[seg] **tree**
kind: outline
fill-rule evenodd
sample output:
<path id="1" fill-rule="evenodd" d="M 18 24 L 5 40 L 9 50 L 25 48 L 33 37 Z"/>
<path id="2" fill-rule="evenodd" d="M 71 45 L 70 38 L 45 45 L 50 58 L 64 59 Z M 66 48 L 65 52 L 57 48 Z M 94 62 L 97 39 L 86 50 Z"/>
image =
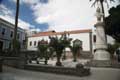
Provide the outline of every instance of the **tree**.
<path id="1" fill-rule="evenodd" d="M 47 41 L 42 40 L 38 43 L 38 47 L 39 53 L 40 58 L 45 58 L 45 65 L 46 65 L 48 61 L 49 55 L 48 51 L 47 51 L 49 46 Z"/>
<path id="2" fill-rule="evenodd" d="M 18 54 L 16 53 L 20 52 L 21 46 L 19 40 L 15 40 L 17 41 L 15 43 L 13 39 L 10 44 L 11 44 L 9 48 L 11 52 L 10 56 L 17 56 Z M 14 48 L 15 45 L 15 50 Z M 9 51 L 8 53 L 10 53 Z M 13 53 L 13 51 L 14 51 L 14 52 Z"/>
<path id="3" fill-rule="evenodd" d="M 17 44 L 17 32 L 18 22 L 19 10 L 19 0 L 17 0 L 16 5 L 16 9 L 15 22 L 14 35 L 13 44 L 13 48 L 15 55 L 17 52 L 16 46 Z"/>
<path id="4" fill-rule="evenodd" d="M 105 18 L 105 23 L 107 26 L 106 25 L 105 30 L 106 34 L 107 34 L 113 37 L 116 41 L 120 42 L 120 5 L 116 6 L 118 7 L 112 7 L 109 11 L 110 16 L 109 14 L 109 16 Z"/>
<path id="5" fill-rule="evenodd" d="M 101 10 L 103 15 L 102 19 L 104 24 L 104 30 L 105 32 L 105 28 L 107 25 L 105 23 L 105 19 L 104 6 L 103 4 L 104 2 L 107 3 L 108 6 L 108 0 L 94 0 L 94 1 L 93 5 L 91 6 L 95 5 L 97 3 L 98 4 L 99 2 L 99 7 Z M 114 2 L 116 0 L 109 0 L 110 2 Z M 105 34 L 105 38 L 107 42 L 107 36 Z M 93 0 L 89 0 L 92 1 L 93 1 Z M 120 1 L 120 0 L 119 0 L 119 1 Z"/>
<path id="6" fill-rule="evenodd" d="M 56 66 L 61 66 L 62 64 L 60 61 L 60 60 L 64 47 L 62 43 L 60 38 L 56 37 L 49 37 L 50 39 L 50 46 L 53 47 L 56 53 L 57 59 Z"/>
<path id="7" fill-rule="evenodd" d="M 102 10 L 103 16 L 103 18 L 105 18 L 104 7 L 103 3 L 105 3 L 103 2 L 107 3 L 108 6 L 108 1 L 113 2 L 115 2 L 115 0 L 94 0 L 94 1 L 92 5 L 93 6 L 99 2 Z M 92 1 L 93 1 L 93 0 L 89 0 Z M 117 0 L 119 1 L 120 1 L 120 0 Z"/>
<path id="8" fill-rule="evenodd" d="M 60 60 L 64 49 L 70 44 L 71 39 L 66 37 L 66 34 L 63 34 L 59 39 L 56 35 L 56 37 L 51 37 L 50 35 L 49 39 L 50 37 L 50 41 L 49 45 L 54 48 L 54 49 L 56 53 L 57 59 L 56 66 L 62 66 L 62 64 Z"/>
<path id="9" fill-rule="evenodd" d="M 108 49 L 107 49 L 111 56 L 112 59 L 114 54 L 114 53 L 120 46 L 120 42 L 119 44 L 116 40 L 114 44 L 108 44 Z"/>
<path id="10" fill-rule="evenodd" d="M 55 51 L 53 47 L 49 46 L 49 59 L 50 57 L 53 61 L 54 55 L 54 53 Z"/>
<path id="11" fill-rule="evenodd" d="M 67 33 L 65 31 L 64 34 L 62 36 L 63 40 L 62 41 L 63 46 L 64 44 L 63 57 L 62 59 L 65 60 L 66 58 L 66 53 L 65 49 L 68 48 L 70 48 L 71 44 L 72 38 L 69 38 L 69 34 L 65 34 Z"/>
<path id="12" fill-rule="evenodd" d="M 71 50 L 73 55 L 73 61 L 76 62 L 77 60 L 77 54 L 79 54 L 79 52 L 82 48 L 82 44 L 80 43 L 83 43 L 79 40 L 77 39 L 73 41 L 73 45 L 71 46 L 70 47 Z"/>
<path id="13" fill-rule="evenodd" d="M 108 4 L 108 0 L 94 0 L 94 1 L 92 5 L 93 6 L 99 2 L 102 10 L 103 16 L 103 18 L 105 18 L 104 7 L 103 2 L 104 4 L 104 2 Z M 114 0 L 109 0 L 110 2 L 114 2 Z M 89 0 L 92 1 L 93 1 L 93 0 Z"/>

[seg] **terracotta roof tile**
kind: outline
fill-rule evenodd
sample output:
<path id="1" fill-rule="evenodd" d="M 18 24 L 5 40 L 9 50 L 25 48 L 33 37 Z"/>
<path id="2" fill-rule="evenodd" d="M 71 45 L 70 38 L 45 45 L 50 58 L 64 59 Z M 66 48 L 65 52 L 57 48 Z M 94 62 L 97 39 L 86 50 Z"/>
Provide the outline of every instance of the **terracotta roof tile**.
<path id="1" fill-rule="evenodd" d="M 69 34 L 67 33 L 72 34 L 84 33 L 88 33 L 93 31 L 90 29 L 85 29 L 83 30 L 76 30 L 70 31 L 58 32 L 52 31 L 40 32 L 36 34 L 35 34 L 31 37 L 35 37 L 46 36 L 57 35 L 61 35 L 65 33 Z"/>

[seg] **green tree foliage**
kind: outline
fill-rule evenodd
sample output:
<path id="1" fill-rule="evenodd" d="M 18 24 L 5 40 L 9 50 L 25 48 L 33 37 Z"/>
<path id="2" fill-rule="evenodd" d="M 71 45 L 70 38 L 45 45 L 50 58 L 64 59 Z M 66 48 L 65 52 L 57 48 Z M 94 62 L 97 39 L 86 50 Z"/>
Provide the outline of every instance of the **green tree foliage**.
<path id="1" fill-rule="evenodd" d="M 109 11 L 110 16 L 109 14 L 109 16 L 105 18 L 105 23 L 107 26 L 105 28 L 106 34 L 110 35 L 111 36 L 116 40 L 119 42 L 120 42 L 120 5 L 116 6 L 118 7 L 112 7 Z"/>
<path id="2" fill-rule="evenodd" d="M 41 40 L 38 44 L 38 49 L 40 58 L 44 58 L 45 60 L 45 64 L 47 64 L 49 58 L 49 54 L 48 49 L 49 46 L 47 41 Z"/>
<path id="3" fill-rule="evenodd" d="M 15 43 L 13 40 L 12 45 L 13 45 L 17 46 L 15 47 L 17 52 L 19 52 L 21 47 L 19 40 L 15 40 L 17 41 Z M 13 50 L 14 50 L 14 49 L 13 48 Z"/>
<path id="4" fill-rule="evenodd" d="M 94 1 L 92 5 L 93 6 L 95 6 L 95 4 L 99 5 L 96 3 L 100 2 L 101 7 L 103 15 L 103 18 L 105 18 L 104 15 L 105 17 L 104 13 L 105 15 L 104 10 L 104 4 L 103 6 L 104 1 L 108 6 L 108 1 L 113 2 L 116 0 L 94 0 Z M 93 1 L 93 0 L 89 0 L 92 1 Z"/>
<path id="5" fill-rule="evenodd" d="M 60 60 L 64 49 L 68 46 L 70 45 L 70 43 L 71 39 L 69 37 L 68 39 L 65 33 L 64 35 L 62 35 L 59 39 L 56 35 L 56 37 L 49 37 L 50 39 L 50 44 L 49 45 L 54 48 L 54 49 L 56 53 L 57 59 L 56 66 L 62 66 L 62 64 Z"/>
<path id="6" fill-rule="evenodd" d="M 70 47 L 71 50 L 73 55 L 73 61 L 76 62 L 77 60 L 77 55 L 82 48 L 81 41 L 77 39 L 73 41 L 73 45 L 71 46 Z"/>
<path id="7" fill-rule="evenodd" d="M 120 43 L 116 42 L 113 44 L 108 44 L 108 52 L 110 53 L 111 57 L 112 59 L 113 57 L 113 55 L 117 48 L 120 47 Z"/>
<path id="8" fill-rule="evenodd" d="M 18 57 L 20 52 L 21 46 L 19 39 L 18 41 L 17 39 L 15 43 L 12 39 L 9 44 L 9 47 L 5 49 L 2 51 L 1 50 L 1 55 L 4 56 L 14 57 Z M 16 46 L 14 50 L 13 45 L 15 45 Z"/>
<path id="9" fill-rule="evenodd" d="M 53 59 L 54 57 L 54 52 L 55 52 L 54 48 L 49 45 L 49 58 Z"/>
<path id="10" fill-rule="evenodd" d="M 64 44 L 63 46 L 61 38 L 55 37 L 49 37 L 50 39 L 50 46 L 53 47 L 56 53 L 57 59 L 56 65 L 59 66 L 61 66 L 62 65 L 60 61 L 61 56 L 64 48 Z"/>
<path id="11" fill-rule="evenodd" d="M 9 53 L 8 51 L 10 57 L 11 56 L 18 56 L 21 48 L 21 44 L 20 44 L 19 40 L 16 40 L 14 43 L 14 40 L 12 40 L 8 49 Z M 14 48 L 15 45 L 15 50 Z"/>

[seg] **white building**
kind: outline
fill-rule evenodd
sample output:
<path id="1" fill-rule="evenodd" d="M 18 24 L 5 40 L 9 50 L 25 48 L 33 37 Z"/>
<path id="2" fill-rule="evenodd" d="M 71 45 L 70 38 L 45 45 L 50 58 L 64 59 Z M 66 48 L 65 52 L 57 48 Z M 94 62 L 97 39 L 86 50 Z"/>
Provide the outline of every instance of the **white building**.
<path id="1" fill-rule="evenodd" d="M 28 42 L 27 47 L 28 50 L 37 50 L 38 42 L 43 39 L 46 40 L 48 40 L 49 43 L 49 36 L 56 36 L 57 34 L 58 37 L 65 33 L 69 34 L 67 33 L 71 34 L 68 36 L 73 39 L 71 40 L 74 41 L 76 39 L 78 39 L 82 41 L 82 45 L 83 51 L 92 52 L 92 41 L 93 43 L 92 38 L 92 30 L 90 29 L 86 29 L 82 30 L 76 30 L 70 31 L 60 32 L 50 31 L 44 32 L 40 32 L 28 38 Z"/>
<path id="2" fill-rule="evenodd" d="M 35 34 L 38 33 L 35 29 L 29 29 L 31 30 L 26 30 L 25 33 L 26 33 L 26 37 L 30 37 Z"/>
<path id="3" fill-rule="evenodd" d="M 11 44 L 10 44 L 13 39 L 14 35 L 14 25 L 10 23 L 9 22 L 4 20 L 0 18 L 0 48 L 1 50 L 8 49 L 9 48 Z M 17 38 L 19 41 L 21 45 L 21 48 L 24 48 L 23 43 L 24 45 L 25 35 L 25 31 L 22 29 L 18 27 L 17 34 Z"/>

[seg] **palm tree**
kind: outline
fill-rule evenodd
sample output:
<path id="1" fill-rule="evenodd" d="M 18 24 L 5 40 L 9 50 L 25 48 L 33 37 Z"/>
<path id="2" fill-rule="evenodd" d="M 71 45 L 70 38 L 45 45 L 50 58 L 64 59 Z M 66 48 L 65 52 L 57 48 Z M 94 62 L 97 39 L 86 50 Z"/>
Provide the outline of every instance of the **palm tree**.
<path id="1" fill-rule="evenodd" d="M 78 55 L 80 50 L 82 50 L 82 48 L 81 41 L 78 39 L 77 39 L 73 41 L 73 45 L 71 46 L 70 47 L 71 50 L 73 55 L 73 62 L 76 62 L 77 60 L 77 55 Z"/>
<path id="2" fill-rule="evenodd" d="M 48 51 L 47 51 L 49 47 L 48 42 L 44 40 L 41 40 L 38 44 L 38 49 L 40 58 L 44 58 L 45 59 L 44 63 L 45 63 L 46 66 L 49 58 L 49 56 L 50 56 Z"/>
<path id="3" fill-rule="evenodd" d="M 102 11 L 103 17 L 103 23 L 105 24 L 104 27 L 104 32 L 105 30 L 106 25 L 105 22 L 105 16 L 104 5 L 103 4 L 104 2 L 107 3 L 108 6 L 108 0 L 94 0 L 94 1 L 92 5 L 93 7 L 94 5 L 99 3 L 101 11 Z M 107 36 L 105 34 L 105 38 L 107 42 Z M 110 2 L 114 2 L 114 0 L 109 0 Z M 93 0 L 89 0 L 92 1 L 93 1 Z M 120 0 L 119 0 L 119 1 L 120 1 Z"/>
<path id="4" fill-rule="evenodd" d="M 19 0 L 17 0 L 16 5 L 16 9 L 15 22 L 14 34 L 13 45 L 13 49 L 16 55 L 17 51 L 16 49 L 17 39 L 17 32 L 18 22 L 19 10 Z"/>
<path id="5" fill-rule="evenodd" d="M 95 0 L 94 1 L 92 5 L 93 7 L 95 4 L 100 3 L 100 7 L 102 11 L 103 15 L 103 22 L 105 18 L 104 5 L 103 4 L 104 2 L 107 3 L 108 6 L 108 0 Z M 109 0 L 110 2 L 114 2 L 114 0 Z M 93 1 L 93 0 L 91 0 L 89 1 Z"/>
<path id="6" fill-rule="evenodd" d="M 62 64 L 60 60 L 63 53 L 63 49 L 64 51 L 66 47 L 69 47 L 72 39 L 71 38 L 67 38 L 66 34 L 63 34 L 59 39 L 56 35 L 56 37 L 51 37 L 50 35 L 49 39 L 50 37 L 50 42 L 49 44 L 53 49 L 54 47 L 54 51 L 55 49 L 57 59 L 56 66 L 62 66 Z"/>
<path id="7" fill-rule="evenodd" d="M 50 47 L 54 48 L 54 51 L 55 49 L 57 59 L 56 66 L 62 66 L 62 64 L 60 60 L 64 49 L 64 46 L 63 46 L 61 38 L 58 38 L 57 36 L 55 37 L 49 37 L 50 39 L 50 44 L 49 42 Z"/>

